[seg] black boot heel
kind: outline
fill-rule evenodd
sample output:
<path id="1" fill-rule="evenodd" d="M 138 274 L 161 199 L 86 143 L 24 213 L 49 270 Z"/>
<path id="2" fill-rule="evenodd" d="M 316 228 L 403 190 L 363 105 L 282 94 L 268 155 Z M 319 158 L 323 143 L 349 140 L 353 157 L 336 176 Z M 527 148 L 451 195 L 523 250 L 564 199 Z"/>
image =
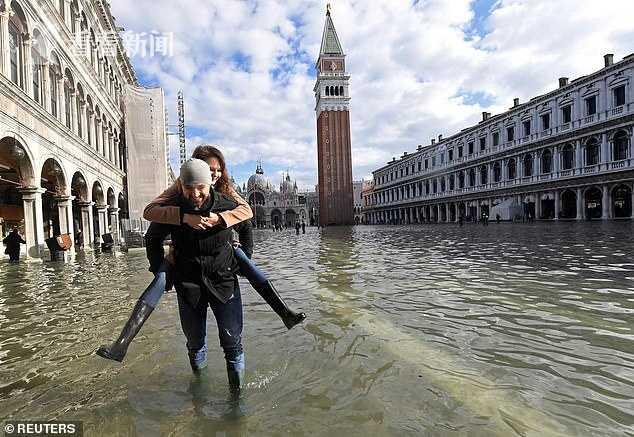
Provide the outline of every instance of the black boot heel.
<path id="1" fill-rule="evenodd" d="M 296 312 L 290 309 L 283 300 L 273 285 L 269 280 L 256 286 L 255 289 L 264 299 L 267 303 L 281 319 L 289 331 L 291 328 L 300 323 L 306 318 L 306 314 L 302 312 Z"/>

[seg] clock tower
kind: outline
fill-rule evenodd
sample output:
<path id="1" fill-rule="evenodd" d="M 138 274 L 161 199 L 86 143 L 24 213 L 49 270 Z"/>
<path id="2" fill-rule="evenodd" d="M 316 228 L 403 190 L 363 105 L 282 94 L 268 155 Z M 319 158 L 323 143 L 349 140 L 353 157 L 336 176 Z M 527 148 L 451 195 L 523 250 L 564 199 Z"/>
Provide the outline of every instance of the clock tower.
<path id="1" fill-rule="evenodd" d="M 336 225 L 349 225 L 354 224 L 350 129 L 349 106 L 350 102 L 349 89 L 349 76 L 346 70 L 345 57 L 332 20 L 329 7 L 328 7 L 319 56 L 316 64 L 317 78 L 314 90 L 316 102 L 318 162 L 319 214 L 319 222 L 321 226 Z"/>

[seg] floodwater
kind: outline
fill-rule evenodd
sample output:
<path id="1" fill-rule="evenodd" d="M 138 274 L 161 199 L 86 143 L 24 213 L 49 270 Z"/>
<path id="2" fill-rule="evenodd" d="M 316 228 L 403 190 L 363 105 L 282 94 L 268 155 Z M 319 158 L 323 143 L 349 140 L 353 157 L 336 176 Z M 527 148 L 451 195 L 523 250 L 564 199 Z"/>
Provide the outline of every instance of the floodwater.
<path id="1" fill-rule="evenodd" d="M 307 233 L 258 231 L 255 260 L 268 274 L 291 306 L 308 312 L 306 323 L 288 331 L 245 281 L 241 281 L 245 316 L 244 342 L 247 360 L 247 382 L 239 407 L 229 400 L 224 363 L 211 313 L 209 317 L 210 366 L 201 378 L 193 377 L 189 368 L 174 292 L 166 295 L 133 344 L 123 365 L 94 356 L 94 349 L 117 336 L 137 298 L 151 278 L 142 249 L 119 255 L 78 255 L 73 262 L 11 265 L 0 262 L 0 418 L 82 420 L 85 435 L 257 436 L 634 436 L 634 224 L 630 222 L 593 223 L 481 224 L 308 229 Z"/>

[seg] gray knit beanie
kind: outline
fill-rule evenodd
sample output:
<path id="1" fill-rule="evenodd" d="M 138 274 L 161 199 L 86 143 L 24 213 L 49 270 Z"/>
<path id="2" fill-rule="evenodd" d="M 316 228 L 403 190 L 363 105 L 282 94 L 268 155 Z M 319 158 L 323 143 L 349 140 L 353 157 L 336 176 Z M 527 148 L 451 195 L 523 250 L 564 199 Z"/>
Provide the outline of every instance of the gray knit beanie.
<path id="1" fill-rule="evenodd" d="M 194 185 L 201 184 L 212 185 L 212 179 L 209 166 L 205 161 L 195 158 L 191 158 L 182 165 L 180 171 L 180 177 L 183 185 Z"/>

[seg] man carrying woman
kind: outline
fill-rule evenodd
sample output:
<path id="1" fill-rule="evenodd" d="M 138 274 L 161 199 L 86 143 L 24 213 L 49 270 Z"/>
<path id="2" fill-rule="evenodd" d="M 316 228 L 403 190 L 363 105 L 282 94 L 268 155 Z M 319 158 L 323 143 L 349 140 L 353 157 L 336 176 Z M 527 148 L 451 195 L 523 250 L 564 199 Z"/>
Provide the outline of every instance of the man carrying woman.
<path id="1" fill-rule="evenodd" d="M 288 329 L 304 320 L 305 314 L 295 312 L 288 308 L 271 283 L 250 259 L 250 226 L 239 223 L 252 217 L 249 206 L 230 186 L 223 154 L 213 146 L 199 146 L 194 152 L 193 157 L 177 182 L 146 207 L 144 218 L 154 221 L 146 235 L 148 256 L 155 279 L 142 295 L 118 339 L 111 346 L 102 346 L 96 353 L 105 358 L 122 361 L 129 345 L 157 304 L 165 289 L 167 271 L 174 270 L 174 279 L 177 289 L 182 328 L 188 340 L 190 363 L 194 371 L 200 370 L 206 364 L 206 309 L 208 304 L 216 316 L 221 344 L 225 350 L 230 387 L 239 387 L 244 366 L 244 357 L 239 341 L 242 328 L 242 310 L 238 284 L 228 276 L 237 270 L 245 276 L 256 290 L 280 317 Z M 171 257 L 177 268 L 172 269 L 170 264 L 163 260 L 162 241 L 168 233 L 172 234 L 175 250 Z M 240 247 L 233 248 L 228 244 L 222 247 L 224 240 L 231 235 L 230 226 L 240 226 L 240 240 L 245 246 L 243 251 Z M 208 260 L 196 267 L 193 260 L 200 257 L 194 254 L 201 250 L 207 251 L 203 259 Z M 202 175 L 202 162 L 206 167 L 206 175 Z M 222 338 L 225 332 L 233 333 L 227 338 Z M 191 282 L 192 275 L 199 280 Z"/>

